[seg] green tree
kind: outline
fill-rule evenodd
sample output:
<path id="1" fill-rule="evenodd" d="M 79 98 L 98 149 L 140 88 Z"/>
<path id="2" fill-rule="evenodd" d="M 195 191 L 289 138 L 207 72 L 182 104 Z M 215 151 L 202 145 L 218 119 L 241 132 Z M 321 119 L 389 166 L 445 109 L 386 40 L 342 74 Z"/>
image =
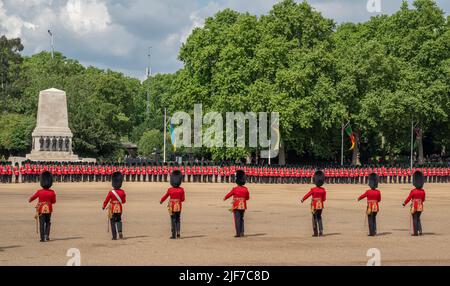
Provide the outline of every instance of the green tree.
<path id="1" fill-rule="evenodd" d="M 203 103 L 204 112 L 215 111 L 223 113 L 232 111 L 279 112 L 281 118 L 280 127 L 284 145 L 298 153 L 311 152 L 321 157 L 328 157 L 329 150 L 321 148 L 319 139 L 304 136 L 304 134 L 312 134 L 319 128 L 329 130 L 342 115 L 344 108 L 334 90 L 334 61 L 331 55 L 332 45 L 333 21 L 323 17 L 305 2 L 298 4 L 290 0 L 285 0 L 273 7 L 269 14 L 258 18 L 247 13 L 241 14 L 227 9 L 206 20 L 204 27 L 195 29 L 180 50 L 180 58 L 186 65 L 180 75 L 183 79 L 183 84 L 177 91 L 176 97 L 190 104 Z M 245 152 L 235 152 L 226 148 L 211 149 L 214 158 L 242 158 L 256 150 L 246 148 Z M 280 155 L 284 155 L 283 148 Z"/>
<path id="2" fill-rule="evenodd" d="M 19 95 L 19 90 L 15 87 L 14 82 L 18 79 L 19 75 L 19 68 L 22 61 L 22 57 L 20 53 L 24 48 L 19 38 L 9 39 L 2 35 L 0 38 L 0 95 L 2 102 L 3 108 L 2 112 L 7 112 L 11 108 L 10 101 Z"/>
<path id="3" fill-rule="evenodd" d="M 138 143 L 138 150 L 139 154 L 145 156 L 149 156 L 155 152 L 156 151 L 161 151 L 163 147 L 163 135 L 159 130 L 153 129 L 148 131 L 144 132 Z"/>
<path id="4" fill-rule="evenodd" d="M 25 115 L 9 113 L 7 114 L 2 114 L 0 117 L 0 154 L 6 157 L 10 155 L 19 155 L 24 156 L 26 152 L 30 149 L 31 145 L 31 134 L 33 129 L 35 125 L 35 121 L 33 117 Z"/>

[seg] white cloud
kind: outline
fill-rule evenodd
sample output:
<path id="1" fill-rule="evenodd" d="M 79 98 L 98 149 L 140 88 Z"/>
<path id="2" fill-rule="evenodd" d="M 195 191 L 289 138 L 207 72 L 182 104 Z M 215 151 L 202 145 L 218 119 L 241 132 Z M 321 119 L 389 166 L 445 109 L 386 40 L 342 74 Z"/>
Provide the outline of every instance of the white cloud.
<path id="1" fill-rule="evenodd" d="M 136 77 L 144 75 L 147 64 L 147 47 L 152 46 L 152 73 L 165 72 L 173 72 L 183 66 L 177 59 L 179 48 L 195 27 L 202 27 L 206 18 L 226 8 L 257 15 L 266 14 L 278 0 L 0 0 L 0 33 L 12 37 L 20 37 L 25 47 L 24 54 L 29 55 L 45 50 L 50 50 L 50 39 L 46 29 L 51 29 L 55 36 L 55 49 L 68 57 L 103 68 L 119 70 Z M 374 14 L 367 13 L 366 6 L 367 0 L 307 0 L 327 17 L 333 18 L 339 23 L 345 21 L 364 21 Z M 397 10 L 402 0 L 383 0 L 383 13 L 391 13 Z M 446 12 L 450 12 L 450 0 L 437 0 L 438 5 Z"/>
<path id="2" fill-rule="evenodd" d="M 60 21 L 70 29 L 75 32 L 81 34 L 87 34 L 87 33 L 104 31 L 111 22 L 111 18 L 108 12 L 108 9 L 105 2 L 100 0 L 69 0 L 61 10 L 60 17 Z"/>
<path id="3" fill-rule="evenodd" d="M 180 34 L 180 43 L 184 43 L 195 28 L 203 27 L 206 16 L 206 15 L 202 17 L 199 12 L 192 12 L 190 16 L 191 25 L 183 30 Z"/>
<path id="4" fill-rule="evenodd" d="M 4 7 L 3 1 L 0 0 L 0 32 L 4 33 L 7 37 L 14 38 L 22 36 L 22 30 L 24 29 L 35 30 L 35 24 L 25 21 L 19 17 L 12 15 L 8 15 L 6 10 Z"/>

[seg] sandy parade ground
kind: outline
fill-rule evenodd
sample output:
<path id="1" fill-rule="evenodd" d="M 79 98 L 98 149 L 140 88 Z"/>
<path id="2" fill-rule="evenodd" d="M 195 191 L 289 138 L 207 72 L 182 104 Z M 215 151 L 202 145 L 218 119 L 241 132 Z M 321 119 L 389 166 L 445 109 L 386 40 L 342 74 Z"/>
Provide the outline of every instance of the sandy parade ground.
<path id="1" fill-rule="evenodd" d="M 365 265 L 369 259 L 366 252 L 373 247 L 380 250 L 382 265 L 450 265 L 450 184 L 426 184 L 427 197 L 422 218 L 424 237 L 411 237 L 409 207 L 402 208 L 401 204 L 408 194 L 413 185 L 395 184 L 379 185 L 382 192 L 381 211 L 378 216 L 378 237 L 368 237 L 365 219 L 365 202 L 356 202 L 357 197 L 368 188 L 362 185 L 326 185 L 327 199 L 323 213 L 325 236 L 318 238 L 312 237 L 311 216 L 308 203 L 300 204 L 300 197 L 310 189 L 310 185 L 279 184 L 275 185 L 249 184 L 250 199 L 245 217 L 246 238 L 234 238 L 233 220 L 229 210 L 231 201 L 223 202 L 223 197 L 234 184 L 216 184 L 185 183 L 186 199 L 182 212 L 181 239 L 170 240 L 170 223 L 166 204 L 160 205 L 159 200 L 168 187 L 168 183 L 136 183 L 124 183 L 123 187 L 127 194 L 127 202 L 124 206 L 124 240 L 112 241 L 107 229 L 106 212 L 101 210 L 101 205 L 110 187 L 110 183 L 55 183 L 53 187 L 57 194 L 57 201 L 52 219 L 51 242 L 39 243 L 34 216 L 34 203 L 30 204 L 26 200 L 39 188 L 39 184 L 0 184 L 0 265 L 65 265 L 70 258 L 66 256 L 69 249 L 76 248 L 81 252 L 81 265 L 294 265 Z"/>

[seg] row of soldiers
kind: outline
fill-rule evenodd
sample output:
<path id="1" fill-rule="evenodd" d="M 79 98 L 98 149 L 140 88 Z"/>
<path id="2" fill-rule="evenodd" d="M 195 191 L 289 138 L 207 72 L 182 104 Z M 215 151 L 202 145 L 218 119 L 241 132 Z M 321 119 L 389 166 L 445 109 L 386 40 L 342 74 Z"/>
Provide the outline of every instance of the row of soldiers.
<path id="1" fill-rule="evenodd" d="M 56 202 L 56 194 L 51 188 L 53 181 L 53 175 L 48 171 L 44 171 L 40 176 L 41 189 L 36 192 L 29 200 L 29 202 L 39 199 L 36 208 L 36 219 L 39 219 L 41 243 L 50 240 L 51 215 L 53 210 L 53 206 Z M 123 206 L 126 201 L 126 193 L 122 188 L 123 174 L 116 170 L 112 175 L 112 190 L 108 192 L 102 206 L 103 211 L 107 208 L 112 232 L 112 240 L 124 239 L 122 222 Z M 181 217 L 182 205 L 185 200 L 185 191 L 182 185 L 182 174 L 180 170 L 173 170 L 170 175 L 170 186 L 160 200 L 161 204 L 168 199 L 168 208 L 171 219 L 171 239 L 181 238 Z M 231 210 L 233 214 L 236 233 L 235 237 L 241 237 L 245 236 L 244 225 L 244 215 L 247 208 L 247 202 L 250 198 L 249 191 L 245 185 L 248 178 L 244 170 L 240 169 L 235 171 L 236 185 L 225 196 L 223 200 L 233 198 Z M 310 205 L 312 216 L 313 236 L 323 236 L 324 230 L 322 216 L 326 199 L 325 180 L 325 173 L 321 170 L 316 170 L 313 175 L 313 182 L 315 186 L 301 198 L 301 203 L 311 197 Z M 402 204 L 404 208 L 410 201 L 413 226 L 412 236 L 423 235 L 422 224 L 420 218 L 425 200 L 424 177 L 422 171 L 415 171 L 413 175 L 413 182 L 414 188 Z M 357 200 L 367 199 L 366 213 L 369 225 L 369 236 L 375 236 L 377 233 L 376 216 L 380 209 L 381 193 L 378 188 L 379 176 L 374 173 L 370 173 L 368 183 L 370 189 L 364 192 Z"/>
<path id="2" fill-rule="evenodd" d="M 0 164 L 0 182 L 5 183 L 14 183 L 23 182 L 27 183 L 38 182 L 40 174 L 45 171 L 52 172 L 55 182 L 110 182 L 112 174 L 117 171 L 123 173 L 125 182 L 168 182 L 169 174 L 176 170 L 180 170 L 183 182 L 206 183 L 235 183 L 235 170 L 240 169 L 244 170 L 250 183 L 274 184 L 278 183 L 285 184 L 311 184 L 316 166 L 276 167 L 269 166 L 229 165 L 222 166 L 216 165 L 206 165 L 150 164 L 132 165 L 116 163 L 112 164 L 39 162 L 25 162 L 20 165 Z M 365 167 L 330 167 L 322 168 L 325 175 L 325 182 L 331 184 L 367 184 L 370 172 L 378 175 L 380 183 L 411 183 L 413 173 L 417 170 L 421 170 L 427 183 L 450 183 L 450 167 L 428 167 L 418 168 L 375 166 Z"/>

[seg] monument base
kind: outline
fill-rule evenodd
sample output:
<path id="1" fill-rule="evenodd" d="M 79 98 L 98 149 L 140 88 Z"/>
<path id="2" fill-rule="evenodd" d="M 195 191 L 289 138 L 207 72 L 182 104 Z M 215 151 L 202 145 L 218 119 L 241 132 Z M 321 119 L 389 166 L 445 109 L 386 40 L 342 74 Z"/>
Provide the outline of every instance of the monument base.
<path id="1" fill-rule="evenodd" d="M 31 153 L 26 155 L 26 159 L 33 161 L 55 161 L 62 162 L 71 161 L 80 162 L 81 160 L 78 156 L 72 153 L 68 152 L 46 151 L 38 151 L 32 150 Z"/>

